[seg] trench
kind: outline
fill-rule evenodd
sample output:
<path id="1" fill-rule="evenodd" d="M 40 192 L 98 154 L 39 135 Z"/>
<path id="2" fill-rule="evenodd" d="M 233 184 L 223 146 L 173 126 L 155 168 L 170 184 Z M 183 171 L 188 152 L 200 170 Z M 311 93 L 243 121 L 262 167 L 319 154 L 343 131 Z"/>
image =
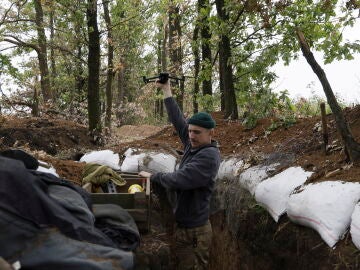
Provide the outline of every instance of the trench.
<path id="1" fill-rule="evenodd" d="M 303 227 L 290 222 L 286 217 L 282 217 L 277 224 L 266 211 L 266 210 L 259 206 L 251 195 L 245 190 L 241 188 L 236 180 L 228 180 L 224 181 L 220 181 L 216 188 L 216 199 L 215 206 L 218 207 L 211 216 L 211 220 L 213 227 L 213 244 L 211 248 L 211 260 L 209 269 L 293 269 L 333 269 L 333 267 L 325 267 L 322 260 L 318 260 L 317 255 L 326 256 L 326 253 L 329 249 L 319 236 L 315 232 L 308 228 Z"/>
<path id="2" fill-rule="evenodd" d="M 264 208 L 260 207 L 251 194 L 241 187 L 237 179 L 218 179 L 211 206 L 212 211 L 210 219 L 213 229 L 213 240 L 210 252 L 210 259 L 209 270 L 234 269 L 258 270 L 295 269 L 359 269 L 360 253 L 352 243 L 348 233 L 339 243 L 335 249 L 329 248 L 317 232 L 309 228 L 292 223 L 285 215 L 276 223 Z M 173 257 L 171 252 L 172 240 L 172 226 L 173 222 L 168 208 L 161 206 L 159 201 L 154 201 L 152 224 L 158 229 L 152 229 L 152 233 L 144 236 L 145 245 L 149 248 L 147 252 L 146 267 L 136 269 L 175 269 Z M 159 240 L 156 245 L 155 239 Z"/>

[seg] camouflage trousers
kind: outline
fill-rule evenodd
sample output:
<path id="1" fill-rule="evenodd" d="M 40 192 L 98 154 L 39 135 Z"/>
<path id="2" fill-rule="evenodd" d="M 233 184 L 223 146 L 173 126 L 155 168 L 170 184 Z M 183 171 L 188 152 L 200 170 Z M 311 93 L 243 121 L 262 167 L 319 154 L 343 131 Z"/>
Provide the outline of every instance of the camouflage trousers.
<path id="1" fill-rule="evenodd" d="M 212 237 L 212 228 L 209 221 L 204 225 L 199 227 L 191 228 L 181 228 L 177 227 L 175 230 L 175 243 L 176 265 L 176 270 L 203 270 L 208 269 L 209 257 L 209 250 L 211 245 Z"/>

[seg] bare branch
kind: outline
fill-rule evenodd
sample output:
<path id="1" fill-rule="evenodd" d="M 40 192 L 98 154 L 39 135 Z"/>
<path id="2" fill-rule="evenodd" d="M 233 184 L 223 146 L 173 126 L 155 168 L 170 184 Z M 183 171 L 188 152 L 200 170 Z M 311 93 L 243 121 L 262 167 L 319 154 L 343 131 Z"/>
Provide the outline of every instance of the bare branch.
<path id="1" fill-rule="evenodd" d="M 65 53 L 72 56 L 73 57 L 79 60 L 84 64 L 87 64 L 87 61 L 84 60 L 80 58 L 80 60 L 77 56 L 73 51 L 69 49 L 56 44 L 49 44 L 51 43 L 47 44 L 54 49 L 56 49 L 63 53 Z"/>
<path id="2" fill-rule="evenodd" d="M 9 46 L 11 47 L 7 47 L 0 50 L 0 52 L 7 51 L 5 50 L 10 50 L 15 48 L 18 46 Z"/>
<path id="3" fill-rule="evenodd" d="M 5 11 L 3 16 L 0 21 L 0 26 L 4 24 L 8 24 L 20 22 L 35 22 L 32 20 L 28 19 L 24 19 L 20 18 L 20 14 L 18 11 L 17 18 L 18 19 L 7 19 L 8 15 L 14 6 L 16 6 L 20 8 L 24 6 L 27 2 L 28 1 L 16 1 L 18 2 L 11 3 L 10 7 Z"/>
<path id="4" fill-rule="evenodd" d="M 14 111 L 18 112 L 22 112 L 22 111 L 17 109 L 16 106 L 17 105 L 23 106 L 32 107 L 32 105 L 28 105 L 30 104 L 26 102 L 26 104 L 21 104 L 24 102 L 16 102 L 11 100 L 1 89 L 0 87 L 0 92 L 3 99 L 5 100 L 6 104 L 10 106 Z"/>
<path id="5" fill-rule="evenodd" d="M 18 38 L 18 37 L 11 35 L 4 35 L 5 38 L 2 39 L 2 41 L 8 42 L 16 45 L 20 47 L 28 47 L 33 49 L 37 52 L 39 52 L 40 48 L 34 44 L 25 42 Z"/>
<path id="6" fill-rule="evenodd" d="M 13 20 L 3 20 L 2 23 L 4 24 L 8 24 L 22 22 L 32 22 L 32 23 L 36 21 L 29 19 L 15 19 Z"/>
<path id="7" fill-rule="evenodd" d="M 15 3 L 12 3 L 9 8 L 5 11 L 3 18 L 1 20 L 0 25 L 4 24 L 5 21 L 7 16 L 11 9 L 12 9 L 13 5 L 15 5 Z"/>

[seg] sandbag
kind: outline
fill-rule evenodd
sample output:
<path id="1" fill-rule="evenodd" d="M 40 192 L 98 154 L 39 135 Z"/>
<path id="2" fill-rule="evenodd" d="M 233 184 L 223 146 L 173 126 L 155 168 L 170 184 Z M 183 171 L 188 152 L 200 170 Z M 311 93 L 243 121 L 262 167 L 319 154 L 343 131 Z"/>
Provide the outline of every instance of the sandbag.
<path id="1" fill-rule="evenodd" d="M 58 173 L 57 173 L 55 168 L 50 164 L 47 163 L 43 161 L 39 161 L 39 165 L 37 169 L 37 171 L 42 172 L 53 174 L 54 176 L 59 177 Z"/>
<path id="2" fill-rule="evenodd" d="M 301 167 L 291 167 L 272 177 L 268 178 L 259 184 L 258 185 L 255 190 L 255 198 L 258 203 L 266 208 L 275 221 L 278 222 L 280 216 L 285 213 L 286 209 L 286 203 L 289 198 L 290 193 L 297 187 L 303 184 L 306 180 L 312 173 L 304 171 Z"/>
<path id="3" fill-rule="evenodd" d="M 150 152 L 152 153 L 147 153 L 144 158 L 142 163 L 143 167 L 140 169 L 143 170 L 148 171 L 153 173 L 160 172 L 167 173 L 174 172 L 176 163 L 176 157 L 170 154 L 158 153 Z"/>
<path id="4" fill-rule="evenodd" d="M 333 247 L 339 239 L 340 240 L 350 225 L 351 217 L 356 204 L 360 198 L 360 184 L 356 183 L 337 181 L 326 181 L 321 183 L 310 184 L 303 187 L 295 193 L 290 195 L 286 209 L 288 217 L 294 222 L 314 229 L 318 232 L 323 240 L 327 243 L 329 247 Z"/>
<path id="5" fill-rule="evenodd" d="M 120 160 L 119 155 L 110 150 L 104 150 L 100 151 L 93 151 L 89 153 L 87 153 L 83 156 L 80 158 L 80 162 L 93 163 L 109 166 L 111 168 L 115 170 L 119 170 L 120 168 L 120 164 L 119 166 Z"/>
<path id="6" fill-rule="evenodd" d="M 152 173 L 161 172 L 167 173 L 175 171 L 176 161 L 176 157 L 172 155 L 168 154 L 152 152 L 140 152 L 143 150 L 136 150 L 129 148 L 124 154 L 125 158 L 121 166 L 121 171 L 126 172 L 132 172 L 147 171 Z"/>
<path id="7" fill-rule="evenodd" d="M 268 177 L 268 172 L 274 170 L 276 166 L 280 165 L 277 162 L 276 164 L 272 164 L 268 166 L 260 165 L 251 167 L 242 172 L 239 176 L 239 182 L 242 188 L 246 189 L 247 190 L 253 195 L 255 194 L 255 190 L 258 184 Z"/>
<path id="8" fill-rule="evenodd" d="M 120 170 L 124 172 L 139 172 L 142 165 L 142 162 L 145 156 L 145 154 L 144 153 L 140 153 L 138 154 L 134 152 L 136 151 L 130 148 L 124 153 L 125 158 L 122 163 L 121 166 Z"/>
<path id="9" fill-rule="evenodd" d="M 244 165 L 244 162 L 245 161 L 234 158 L 230 158 L 232 159 L 224 160 L 220 163 L 220 166 L 217 174 L 216 179 L 235 179 L 235 178 L 239 173 L 241 169 L 242 169 Z"/>
<path id="10" fill-rule="evenodd" d="M 352 241 L 357 248 L 360 249 L 360 203 L 357 203 L 355 207 L 353 212 L 351 218 L 350 232 Z"/>

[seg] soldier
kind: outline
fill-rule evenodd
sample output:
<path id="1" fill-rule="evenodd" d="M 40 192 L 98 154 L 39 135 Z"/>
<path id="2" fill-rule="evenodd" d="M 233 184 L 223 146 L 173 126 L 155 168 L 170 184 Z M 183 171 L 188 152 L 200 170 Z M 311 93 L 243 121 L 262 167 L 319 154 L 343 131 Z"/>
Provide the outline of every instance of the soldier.
<path id="1" fill-rule="evenodd" d="M 212 236 L 212 229 L 209 221 L 210 201 L 214 186 L 215 178 L 217 174 L 221 160 L 219 151 L 216 142 L 212 140 L 214 132 L 215 122 L 209 113 L 203 112 L 196 113 L 186 121 L 175 100 L 172 96 L 169 80 L 164 83 L 156 82 L 157 87 L 162 88 L 164 95 L 164 101 L 170 120 L 174 126 L 184 146 L 184 153 L 178 170 L 171 173 L 158 173 L 152 174 L 143 171 L 138 174 L 144 177 L 149 177 L 151 181 L 160 185 L 169 190 L 174 190 L 176 196 L 173 210 L 176 222 L 175 233 L 175 252 L 177 260 L 176 265 L 177 269 L 207 269 L 209 258 L 209 252 Z"/>

